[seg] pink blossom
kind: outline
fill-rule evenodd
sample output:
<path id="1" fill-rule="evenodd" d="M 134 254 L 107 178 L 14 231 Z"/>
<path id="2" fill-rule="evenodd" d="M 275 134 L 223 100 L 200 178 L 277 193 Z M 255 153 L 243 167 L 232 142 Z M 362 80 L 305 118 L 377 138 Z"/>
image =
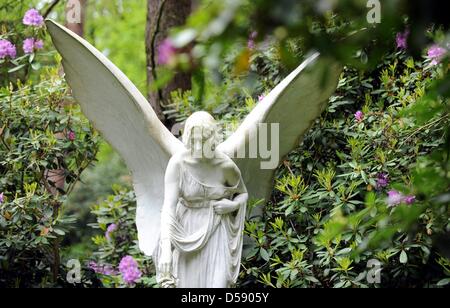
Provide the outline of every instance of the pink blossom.
<path id="1" fill-rule="evenodd" d="M 410 195 L 404 196 L 402 193 L 395 190 L 390 190 L 388 193 L 388 197 L 387 204 L 388 202 L 388 207 L 393 207 L 400 204 L 400 203 L 404 203 L 408 205 L 410 205 L 414 203 L 416 198 L 414 195 Z"/>
<path id="2" fill-rule="evenodd" d="M 38 39 L 39 40 L 35 40 L 34 47 L 37 50 L 42 49 L 44 46 L 44 42 L 42 40 Z"/>
<path id="3" fill-rule="evenodd" d="M 359 110 L 354 114 L 354 115 L 357 122 L 361 122 L 363 120 L 364 116 L 363 112 Z"/>
<path id="4" fill-rule="evenodd" d="M 0 39 L 0 59 L 3 59 L 7 57 L 11 58 L 11 59 L 16 57 L 16 48 L 14 44 L 13 44 L 9 41 L 4 39 Z"/>
<path id="5" fill-rule="evenodd" d="M 74 141 L 76 137 L 76 135 L 74 131 L 69 131 L 67 135 L 67 137 L 70 141 Z"/>
<path id="6" fill-rule="evenodd" d="M 397 48 L 402 49 L 406 49 L 407 47 L 407 39 L 409 35 L 409 31 L 407 28 L 404 32 L 400 32 L 396 34 L 396 42 Z"/>
<path id="7" fill-rule="evenodd" d="M 405 196 L 403 200 L 407 205 L 410 205 L 414 203 L 416 198 L 414 195 L 407 195 L 409 196 Z"/>
<path id="8" fill-rule="evenodd" d="M 390 190 L 388 193 L 388 200 L 387 202 L 389 207 L 392 207 L 397 205 L 401 203 L 403 199 L 403 195 L 399 192 L 395 190 Z"/>
<path id="9" fill-rule="evenodd" d="M 265 97 L 265 95 L 259 95 L 258 98 L 258 102 L 261 102 Z"/>
<path id="10" fill-rule="evenodd" d="M 32 38 L 28 38 L 24 40 L 23 45 L 23 49 L 26 54 L 29 54 L 34 52 L 34 39 Z"/>
<path id="11" fill-rule="evenodd" d="M 43 47 L 43 41 L 39 39 L 37 40 L 33 38 L 28 38 L 24 40 L 23 45 L 23 49 L 26 54 L 30 54 L 34 52 L 35 50 L 42 49 Z"/>
<path id="12" fill-rule="evenodd" d="M 117 273 L 115 269 L 114 269 L 112 265 L 108 264 L 103 265 L 99 264 L 94 261 L 90 261 L 88 265 L 88 267 L 96 273 L 97 273 L 110 276 L 112 275 L 116 275 Z"/>
<path id="13" fill-rule="evenodd" d="M 378 190 L 379 189 L 386 187 L 389 183 L 389 178 L 387 173 L 379 173 L 377 176 L 377 180 L 376 184 Z"/>
<path id="14" fill-rule="evenodd" d="M 25 14 L 23 18 L 23 24 L 30 26 L 35 26 L 39 27 L 43 25 L 44 20 L 43 18 L 36 9 L 29 9 Z"/>
<path id="15" fill-rule="evenodd" d="M 427 54 L 428 58 L 432 60 L 431 63 L 431 65 L 437 65 L 441 60 L 447 51 L 446 49 L 439 46 L 440 45 L 435 44 L 428 49 Z"/>
<path id="16" fill-rule="evenodd" d="M 108 241 L 112 240 L 111 239 L 111 233 L 113 233 L 118 228 L 117 224 L 112 223 L 112 224 L 109 225 L 105 233 L 105 236 Z"/>
<path id="17" fill-rule="evenodd" d="M 170 39 L 166 39 L 161 42 L 161 43 L 158 48 L 158 63 L 162 65 L 166 65 L 173 61 L 174 58 L 176 54 L 176 49 Z"/>
<path id="18" fill-rule="evenodd" d="M 248 49 L 255 49 L 256 47 L 255 40 L 258 34 L 256 31 L 253 31 L 250 35 L 247 43 Z"/>
<path id="19" fill-rule="evenodd" d="M 0 204 L 4 202 L 4 193 L 2 193 L 4 192 L 0 193 Z"/>
<path id="20" fill-rule="evenodd" d="M 132 284 L 136 282 L 141 276 L 142 274 L 138 267 L 138 265 L 136 261 L 135 261 L 133 257 L 128 255 L 122 258 L 119 265 L 119 271 L 121 272 L 123 280 L 128 284 Z"/>

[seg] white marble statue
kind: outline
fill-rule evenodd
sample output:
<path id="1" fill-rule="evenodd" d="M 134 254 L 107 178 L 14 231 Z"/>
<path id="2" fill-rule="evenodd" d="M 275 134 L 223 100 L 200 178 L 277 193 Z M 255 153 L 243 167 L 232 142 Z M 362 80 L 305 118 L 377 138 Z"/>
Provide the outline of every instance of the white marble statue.
<path id="1" fill-rule="evenodd" d="M 139 245 L 143 253 L 153 257 L 159 283 L 164 287 L 233 287 L 238 277 L 242 251 L 247 199 L 267 198 L 270 194 L 275 169 L 288 153 L 298 145 L 301 138 L 320 114 L 337 85 L 341 67 L 331 59 L 314 54 L 309 57 L 259 102 L 233 134 L 226 141 L 220 142 L 219 129 L 213 117 L 205 112 L 196 112 L 189 117 L 185 124 L 182 141 L 174 137 L 159 120 L 146 99 L 122 72 L 101 53 L 86 41 L 64 27 L 49 20 L 45 23 L 55 46 L 61 55 L 66 79 L 82 111 L 95 127 L 123 158 L 131 172 L 137 200 L 136 221 Z M 270 125 L 270 133 L 260 131 L 265 124 Z M 251 215 L 258 214 L 261 208 L 255 208 Z"/>

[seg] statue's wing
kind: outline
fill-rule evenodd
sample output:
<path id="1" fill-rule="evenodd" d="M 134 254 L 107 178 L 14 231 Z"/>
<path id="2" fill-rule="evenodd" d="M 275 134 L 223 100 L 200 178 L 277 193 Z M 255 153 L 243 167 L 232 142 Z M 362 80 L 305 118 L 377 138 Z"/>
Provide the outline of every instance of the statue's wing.
<path id="1" fill-rule="evenodd" d="M 66 28 L 52 21 L 48 20 L 46 24 L 55 46 L 61 55 L 66 79 L 72 90 L 73 95 L 81 107 L 81 110 L 103 136 L 121 155 L 132 174 L 134 187 L 137 199 L 137 207 L 136 220 L 140 248 L 146 255 L 152 255 L 158 237 L 160 224 L 160 212 L 163 202 L 164 173 L 169 159 L 174 153 L 183 148 L 183 144 L 167 130 L 157 117 L 150 105 L 140 92 L 122 72 L 100 52 L 86 41 Z"/>
<path id="2" fill-rule="evenodd" d="M 327 58 L 321 57 L 316 53 L 307 59 L 282 81 L 260 102 L 254 108 L 234 133 L 218 147 L 233 159 L 241 171 L 243 178 L 248 190 L 250 198 L 269 198 L 272 189 L 274 173 L 276 168 L 285 156 L 298 145 L 303 136 L 323 110 L 330 96 L 335 91 L 342 68 L 339 64 Z M 262 147 L 258 144 L 257 158 L 252 158 L 250 152 L 254 144 L 249 140 L 256 140 L 253 134 L 258 129 L 259 123 L 267 123 L 267 133 L 270 137 L 271 123 L 279 123 L 279 135 L 275 136 L 279 141 L 279 155 L 274 164 L 267 164 L 267 159 L 262 159 L 259 151 Z M 263 135 L 259 135 L 260 142 Z M 267 149 L 271 149 L 270 142 Z M 246 157 L 241 158 L 244 152 Z"/>

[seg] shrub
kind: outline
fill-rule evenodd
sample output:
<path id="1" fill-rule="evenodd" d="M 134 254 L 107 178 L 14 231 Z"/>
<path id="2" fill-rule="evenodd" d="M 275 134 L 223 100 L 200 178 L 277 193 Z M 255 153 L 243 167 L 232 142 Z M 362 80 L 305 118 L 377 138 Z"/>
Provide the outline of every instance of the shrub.
<path id="1" fill-rule="evenodd" d="M 15 51 L 0 55 L 0 247 L 0 287 L 28 287 L 61 285 L 66 283 L 64 276 L 65 266 L 60 254 L 63 238 L 74 218 L 64 214 L 64 201 L 83 171 L 95 158 L 98 145 L 98 136 L 70 98 L 68 88 L 58 72 L 58 63 L 53 59 L 54 53 L 45 53 L 42 49 L 44 29 L 37 25 L 39 18 L 35 11 L 28 11 L 28 16 L 24 23 L 18 21 L 2 20 L 1 40 L 10 47 L 14 45 Z M 53 68 L 42 68 L 47 63 L 52 64 Z M 24 6 L 20 5 L 15 8 L 21 11 Z"/>
<path id="2" fill-rule="evenodd" d="M 94 259 L 89 261 L 88 266 L 97 273 L 102 282 L 105 287 L 123 287 L 127 286 L 140 287 L 151 287 L 156 285 L 156 280 L 154 276 L 154 267 L 151 258 L 144 256 L 139 249 L 137 239 L 137 232 L 135 224 L 135 216 L 136 202 L 134 192 L 114 185 L 113 189 L 115 193 L 107 198 L 106 200 L 93 206 L 92 213 L 97 217 L 97 222 L 90 225 L 94 228 L 103 232 L 91 238 L 97 247 L 97 249 L 94 253 Z M 139 277 L 132 275 L 135 279 L 128 280 L 124 270 L 120 267 L 131 258 L 138 264 L 136 266 L 140 273 Z"/>
<path id="3" fill-rule="evenodd" d="M 393 52 L 373 71 L 362 73 L 350 68 L 345 68 L 335 95 L 331 98 L 327 109 L 305 137 L 299 148 L 290 154 L 278 171 L 274 194 L 262 217 L 254 217 L 246 222 L 245 233 L 253 239 L 254 247 L 243 263 L 241 286 L 259 284 L 277 287 L 428 287 L 448 284 L 450 261 L 441 241 L 449 229 L 448 202 L 433 202 L 433 198 L 448 190 L 448 171 L 438 172 L 439 165 L 447 171 L 449 166 L 441 149 L 449 139 L 444 130 L 449 124 L 447 102 L 438 96 L 430 101 L 425 92 L 442 73 L 443 67 L 429 65 L 429 60 L 416 61 L 402 52 Z M 430 105 L 424 120 L 417 117 L 425 103 Z M 376 274 L 374 265 L 381 269 L 381 280 L 365 279 Z M 428 181 L 426 192 L 420 183 Z M 430 152 L 437 158 L 431 159 Z"/>

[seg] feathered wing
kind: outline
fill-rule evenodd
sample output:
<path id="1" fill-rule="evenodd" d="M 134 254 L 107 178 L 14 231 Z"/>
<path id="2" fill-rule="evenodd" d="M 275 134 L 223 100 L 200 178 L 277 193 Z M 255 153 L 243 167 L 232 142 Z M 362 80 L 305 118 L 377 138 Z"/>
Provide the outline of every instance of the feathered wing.
<path id="1" fill-rule="evenodd" d="M 342 68 L 339 64 L 327 58 L 320 57 L 317 52 L 307 59 L 282 81 L 260 102 L 253 109 L 234 133 L 218 147 L 233 159 L 239 168 L 249 193 L 250 198 L 262 198 L 267 199 L 270 195 L 273 185 L 273 180 L 275 169 L 286 155 L 298 145 L 303 136 L 323 110 L 330 96 L 335 91 Z M 257 131 L 258 123 L 267 123 L 267 135 L 270 135 L 270 123 L 279 123 L 279 158 L 274 165 L 269 169 L 262 168 L 261 163 L 269 159 L 261 159 L 259 148 L 255 159 L 249 156 L 251 133 Z M 244 158 L 235 157 L 237 152 L 246 153 Z M 270 142 L 267 149 L 271 149 Z"/>
<path id="2" fill-rule="evenodd" d="M 86 41 L 71 31 L 53 21 L 47 20 L 46 25 L 55 46 L 61 55 L 66 79 L 72 90 L 73 95 L 81 107 L 82 111 L 95 127 L 103 136 L 121 155 L 132 174 L 134 187 L 137 199 L 136 223 L 138 231 L 139 247 L 147 256 L 152 254 L 158 238 L 160 223 L 160 212 L 163 202 L 163 190 L 165 169 L 170 158 L 174 153 L 183 148 L 182 143 L 171 134 L 159 120 L 148 102 L 127 77 L 110 61 L 100 52 Z"/>

